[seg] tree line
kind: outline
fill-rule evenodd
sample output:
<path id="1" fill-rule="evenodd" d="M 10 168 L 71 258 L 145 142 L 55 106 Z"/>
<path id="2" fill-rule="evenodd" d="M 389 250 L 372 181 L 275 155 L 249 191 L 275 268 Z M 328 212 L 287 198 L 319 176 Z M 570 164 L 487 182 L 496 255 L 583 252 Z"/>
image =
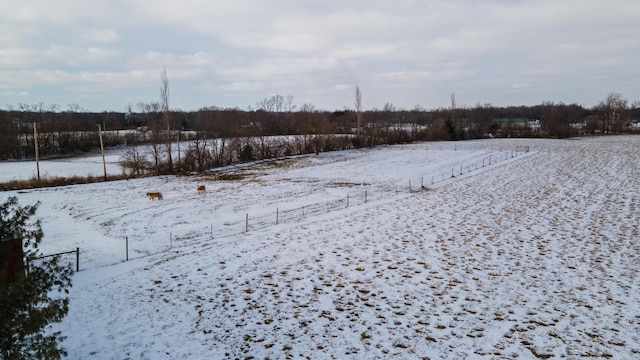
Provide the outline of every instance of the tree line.
<path id="1" fill-rule="evenodd" d="M 36 140 L 40 157 L 47 157 L 91 151 L 99 148 L 98 124 L 101 128 L 105 146 L 124 146 L 127 158 L 133 162 L 144 156 L 152 165 L 141 161 L 139 168 L 133 169 L 132 174 L 145 172 L 168 173 L 179 171 L 189 171 L 264 158 L 416 141 L 473 139 L 491 137 L 545 137 L 562 138 L 595 134 L 616 134 L 635 131 L 629 124 L 640 119 L 640 102 L 629 103 L 621 94 L 612 93 L 590 109 L 580 105 L 546 102 L 539 105 L 498 107 L 490 104 L 478 104 L 472 107 L 458 107 L 453 93 L 450 107 L 428 110 L 419 107 L 409 110 L 398 108 L 388 102 L 382 109 L 362 110 L 358 102 L 362 95 L 357 87 L 355 108 L 332 111 L 317 110 L 313 104 L 306 103 L 298 108 L 293 102 L 293 96 L 275 95 L 258 102 L 255 108 L 247 109 L 206 107 L 193 111 L 170 110 L 168 106 L 168 87 L 166 92 L 160 102 L 138 103 L 135 112 L 131 105 L 126 113 L 113 112 L 91 113 L 70 105 L 68 110 L 60 111 L 56 105 L 30 105 L 22 104 L 0 112 L 0 159 L 29 159 L 34 157 Z M 172 144 L 179 140 L 192 142 L 180 151 L 180 159 L 172 159 L 177 149 L 171 149 Z M 147 143 L 153 154 L 137 154 L 134 146 Z"/>

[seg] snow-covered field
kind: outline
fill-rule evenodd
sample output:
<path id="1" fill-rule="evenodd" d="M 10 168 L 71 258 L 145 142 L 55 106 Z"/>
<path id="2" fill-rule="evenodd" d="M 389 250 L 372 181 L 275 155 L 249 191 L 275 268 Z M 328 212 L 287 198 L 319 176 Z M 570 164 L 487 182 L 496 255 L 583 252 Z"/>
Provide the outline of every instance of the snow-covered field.
<path id="1" fill-rule="evenodd" d="M 43 160 L 39 161 L 39 169 L 41 178 L 46 178 L 76 176 L 90 176 L 99 177 L 104 175 L 104 166 L 108 175 L 117 175 L 122 174 L 122 170 L 118 163 L 122 154 L 122 150 L 112 150 L 105 153 L 105 163 L 103 167 L 102 158 L 100 154 L 88 155 L 56 159 Z M 37 178 L 37 167 L 35 161 L 0 161 L 0 183 L 16 180 L 27 180 Z"/>
<path id="2" fill-rule="evenodd" d="M 41 201 L 39 212 L 45 234 L 43 253 L 80 249 L 80 271 L 74 275 L 69 315 L 53 328 L 69 337 L 64 343 L 71 359 L 333 358 L 423 358 L 438 359 L 483 358 L 610 357 L 624 359 L 640 357 L 640 269 L 640 137 L 603 137 L 574 140 L 503 139 L 450 143 L 426 143 L 298 157 L 229 170 L 224 177 L 165 177 L 1 193 L 0 200 L 15 194 L 23 205 Z M 162 191 L 164 200 L 152 201 L 144 196 L 149 191 Z M 125 237 L 129 244 L 129 261 L 125 262 Z M 197 185 L 207 185 L 205 194 L 197 194 Z"/>

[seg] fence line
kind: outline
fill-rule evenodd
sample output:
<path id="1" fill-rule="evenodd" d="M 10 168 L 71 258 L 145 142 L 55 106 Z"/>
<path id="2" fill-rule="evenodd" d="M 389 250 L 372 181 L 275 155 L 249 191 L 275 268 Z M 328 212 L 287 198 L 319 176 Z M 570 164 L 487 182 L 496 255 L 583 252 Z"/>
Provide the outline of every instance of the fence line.
<path id="1" fill-rule="evenodd" d="M 258 215 L 245 214 L 244 220 L 239 220 L 232 222 L 225 222 L 222 227 L 215 230 L 212 223 L 207 227 L 209 231 L 209 238 L 214 239 L 223 238 L 266 228 L 275 225 L 302 221 L 306 218 L 354 206 L 361 205 L 368 202 L 370 198 L 374 198 L 375 193 L 368 189 L 357 192 L 347 193 L 344 198 L 309 204 L 300 207 L 284 210 L 278 206 L 270 213 Z M 451 173 L 440 173 L 436 175 L 431 175 L 431 186 L 497 163 L 502 162 L 529 152 L 529 146 L 518 146 L 515 150 L 500 152 L 484 157 L 481 165 L 480 161 L 454 166 Z M 425 175 L 420 178 L 420 187 L 415 186 L 416 182 L 409 179 L 405 186 L 393 185 L 384 187 L 379 191 L 380 195 L 379 199 L 385 198 L 385 193 L 389 193 L 391 197 L 403 194 L 423 191 L 429 189 L 425 184 Z"/>
<path id="2" fill-rule="evenodd" d="M 76 250 L 69 251 L 56 253 L 54 254 L 43 255 L 38 257 L 33 258 L 33 260 L 38 260 L 47 258 L 51 257 L 55 257 L 68 254 L 72 254 L 75 253 L 76 255 L 76 272 L 80 271 L 79 270 L 79 253 L 80 255 L 79 247 L 77 247 Z M 29 264 L 27 261 L 27 269 L 29 269 Z"/>
<path id="3" fill-rule="evenodd" d="M 347 193 L 345 198 L 341 199 L 307 205 L 300 208 L 296 208 L 288 210 L 275 209 L 275 214 L 270 214 L 250 217 L 247 212 L 246 216 L 247 221 L 245 231 L 256 230 L 283 223 L 300 221 L 307 217 L 329 212 L 332 210 L 339 210 L 351 206 L 366 204 L 371 191 L 365 189 L 355 194 L 351 193 Z M 475 162 L 454 167 L 450 176 L 444 173 L 438 175 L 438 181 L 432 176 L 431 186 L 451 179 L 497 163 L 505 161 L 520 155 L 529 151 L 528 146 L 519 149 L 492 154 L 483 159 L 482 166 Z M 428 189 L 424 183 L 424 174 L 420 179 L 420 186 L 416 187 L 414 182 L 409 179 L 408 186 L 404 191 L 413 192 L 417 192 Z M 398 186 L 395 186 L 395 191 L 386 191 L 396 195 L 402 193 L 402 189 L 398 190 Z M 384 198 L 384 188 L 380 193 L 380 199 Z"/>
<path id="4" fill-rule="evenodd" d="M 224 222 L 221 227 L 215 228 L 212 223 L 203 230 L 188 231 L 189 240 L 199 241 L 208 235 L 210 239 L 216 239 L 239 235 L 252 231 L 258 230 L 285 223 L 294 223 L 302 221 L 306 218 L 364 204 L 375 198 L 376 193 L 367 188 L 362 191 L 347 193 L 345 197 L 311 204 L 307 204 L 301 207 L 284 210 L 278 207 L 269 213 L 255 216 L 245 213 L 245 217 L 232 222 Z M 482 162 L 478 161 L 453 166 L 450 172 L 441 172 L 437 174 L 422 175 L 417 183 L 410 180 L 403 186 L 397 184 L 382 186 L 379 191 L 380 199 L 384 199 L 386 193 L 391 194 L 387 198 L 404 194 L 424 191 L 429 189 L 425 182 L 432 186 L 478 170 L 513 158 L 529 152 L 529 146 L 517 146 L 515 150 L 491 154 L 482 158 Z M 123 260 L 112 263 L 110 265 L 125 261 L 147 257 L 171 250 L 174 246 L 174 240 L 179 240 L 172 231 L 169 235 L 169 247 L 152 253 L 148 252 L 140 256 L 133 258 L 129 258 L 129 238 L 125 236 L 125 256 Z M 76 252 L 77 256 L 76 271 L 79 271 L 79 249 L 73 251 L 45 256 L 53 256 Z M 179 247 L 189 246 L 190 241 L 182 243 Z M 420 186 L 416 186 L 418 182 Z"/>

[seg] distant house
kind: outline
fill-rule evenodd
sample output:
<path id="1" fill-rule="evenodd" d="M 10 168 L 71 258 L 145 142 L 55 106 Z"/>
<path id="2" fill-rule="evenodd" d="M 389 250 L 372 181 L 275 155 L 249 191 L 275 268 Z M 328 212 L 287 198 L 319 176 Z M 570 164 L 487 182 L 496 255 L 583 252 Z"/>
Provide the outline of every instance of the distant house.
<path id="1" fill-rule="evenodd" d="M 364 125 L 365 128 L 381 128 L 389 130 L 398 131 L 404 131 L 408 132 L 427 129 L 428 127 L 427 125 L 423 125 L 415 123 L 407 123 L 401 122 L 403 123 L 395 122 L 390 120 L 383 122 L 369 122 Z"/>
<path id="2" fill-rule="evenodd" d="M 586 128 L 587 126 L 587 122 L 585 121 L 581 121 L 583 122 L 573 122 L 569 124 L 571 128 L 578 130 L 582 130 Z"/>

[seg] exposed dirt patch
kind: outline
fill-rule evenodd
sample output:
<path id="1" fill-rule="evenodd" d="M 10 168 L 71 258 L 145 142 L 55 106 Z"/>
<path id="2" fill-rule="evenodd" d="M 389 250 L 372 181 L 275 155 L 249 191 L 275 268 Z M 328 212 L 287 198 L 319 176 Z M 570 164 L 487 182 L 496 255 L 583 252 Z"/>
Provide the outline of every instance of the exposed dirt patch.
<path id="1" fill-rule="evenodd" d="M 255 173 L 247 172 L 217 172 L 200 176 L 198 177 L 203 181 L 239 181 L 244 180 L 250 177 L 255 177 L 256 175 Z"/>
<path id="2" fill-rule="evenodd" d="M 331 182 L 326 184 L 327 187 L 336 187 L 334 188 L 347 187 L 366 186 L 367 186 L 371 185 L 367 183 L 347 182 Z"/>
<path id="3" fill-rule="evenodd" d="M 283 159 L 281 160 L 276 160 L 264 162 L 256 166 L 262 168 L 266 169 L 271 168 L 287 168 L 292 167 L 300 161 L 297 159 Z"/>

